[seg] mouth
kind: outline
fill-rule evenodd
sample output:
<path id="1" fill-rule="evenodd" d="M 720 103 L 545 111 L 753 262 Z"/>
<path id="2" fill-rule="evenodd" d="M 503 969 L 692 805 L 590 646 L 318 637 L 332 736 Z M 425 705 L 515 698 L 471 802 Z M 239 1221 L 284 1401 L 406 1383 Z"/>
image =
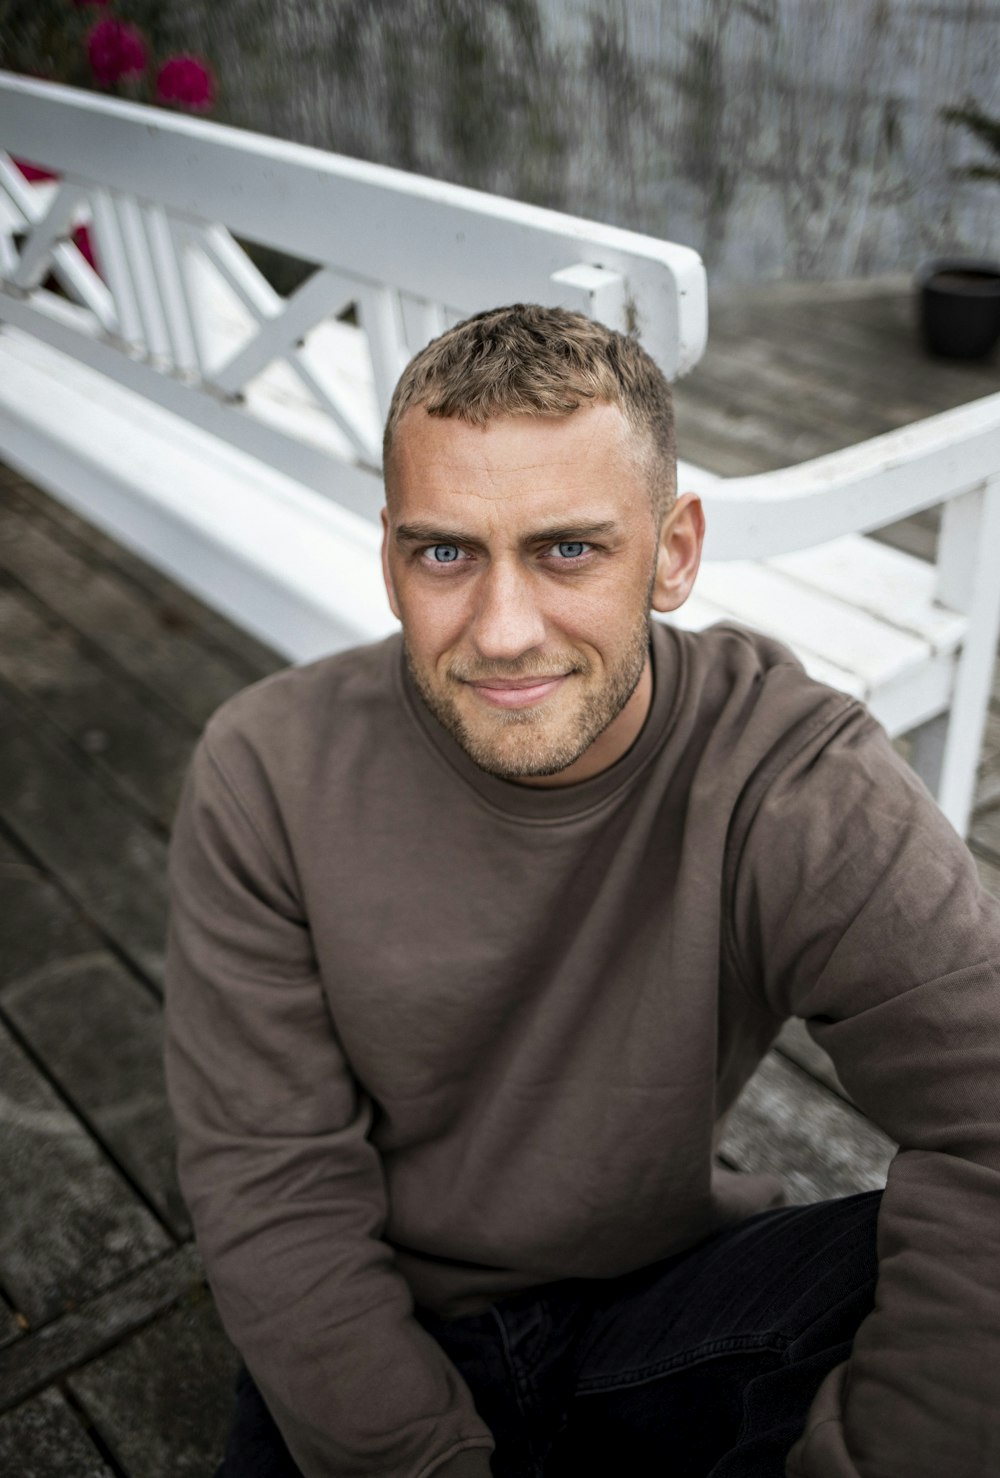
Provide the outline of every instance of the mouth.
<path id="1" fill-rule="evenodd" d="M 502 679 L 496 678 L 480 681 L 474 681 L 467 684 L 478 697 L 492 706 L 507 709 L 528 707 L 553 695 L 571 674 L 566 674 L 520 679 Z"/>

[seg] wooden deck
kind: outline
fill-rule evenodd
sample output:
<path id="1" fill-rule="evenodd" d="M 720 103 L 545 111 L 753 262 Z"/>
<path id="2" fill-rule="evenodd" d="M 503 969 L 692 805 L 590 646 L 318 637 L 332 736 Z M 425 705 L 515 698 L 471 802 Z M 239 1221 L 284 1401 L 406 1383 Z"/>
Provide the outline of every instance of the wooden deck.
<path id="1" fill-rule="evenodd" d="M 173 1172 L 170 1126 L 161 1082 L 159 1016 L 166 904 L 165 855 L 174 808 L 192 747 L 210 713 L 231 694 L 284 662 L 15 474 L 0 472 L 0 1174 L 4 1188 L 0 1259 L 0 1473 L 38 1478 L 205 1478 L 217 1460 L 228 1417 L 234 1359 L 205 1290 Z M 677 393 L 681 453 L 721 473 L 753 471 L 803 459 L 1000 389 L 1000 367 L 932 363 L 916 346 L 905 283 L 793 285 L 730 292 L 715 303 L 709 353 Z M 892 1146 L 845 1101 L 824 1059 L 800 1032 L 790 1032 L 750 1088 L 724 1142 L 725 1157 L 740 1166 L 778 1166 L 799 1200 L 878 1184 Z M 996 684 L 971 841 L 986 886 L 1000 896 L 1000 683 Z M 932 515 L 896 527 L 887 538 L 924 554 L 936 538 Z"/>

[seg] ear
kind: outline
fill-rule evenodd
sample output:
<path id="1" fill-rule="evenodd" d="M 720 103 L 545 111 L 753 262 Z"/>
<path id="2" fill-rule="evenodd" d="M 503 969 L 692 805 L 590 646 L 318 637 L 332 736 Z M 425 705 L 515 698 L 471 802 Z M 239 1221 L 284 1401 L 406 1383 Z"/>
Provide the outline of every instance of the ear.
<path id="1" fill-rule="evenodd" d="M 665 519 L 661 530 L 651 607 L 658 612 L 668 612 L 680 607 L 691 592 L 699 567 L 705 529 L 704 514 L 700 499 L 696 494 L 688 493 L 678 499 Z"/>
<path id="2" fill-rule="evenodd" d="M 381 558 L 383 577 L 390 607 L 394 616 L 401 621 L 400 612 L 393 583 L 390 567 L 389 552 L 390 528 L 388 510 L 384 506 L 381 512 L 382 531 Z"/>

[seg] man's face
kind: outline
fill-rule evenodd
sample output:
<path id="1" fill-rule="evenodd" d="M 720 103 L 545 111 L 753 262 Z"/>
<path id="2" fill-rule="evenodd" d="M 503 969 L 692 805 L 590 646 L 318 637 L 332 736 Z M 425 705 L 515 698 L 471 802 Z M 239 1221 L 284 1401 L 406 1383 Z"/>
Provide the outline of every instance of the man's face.
<path id="1" fill-rule="evenodd" d="M 482 769 L 529 783 L 567 783 L 598 772 L 624 753 L 640 729 L 649 706 L 648 612 L 659 543 L 647 483 L 631 429 L 617 407 L 602 403 L 561 418 L 506 417 L 478 428 L 456 418 L 431 417 L 420 407 L 407 411 L 398 428 L 388 473 L 383 560 L 392 609 L 401 620 L 409 668 L 428 707 Z"/>

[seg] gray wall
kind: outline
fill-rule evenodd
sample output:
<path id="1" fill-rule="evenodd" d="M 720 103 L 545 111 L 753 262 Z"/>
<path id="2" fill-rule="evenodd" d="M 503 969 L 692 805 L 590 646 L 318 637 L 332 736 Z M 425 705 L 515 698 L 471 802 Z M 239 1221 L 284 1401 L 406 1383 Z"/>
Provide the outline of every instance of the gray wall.
<path id="1" fill-rule="evenodd" d="M 990 158 L 969 134 L 940 120 L 940 108 L 970 101 L 1000 115 L 1000 3 L 914 0 L 176 0 L 171 7 L 145 0 L 152 21 L 186 48 L 203 45 L 216 62 L 224 89 L 218 116 L 243 125 L 680 240 L 701 250 L 716 281 L 788 277 L 840 277 L 910 269 L 931 254 L 958 249 L 979 254 L 1000 251 L 1000 184 L 956 178 L 960 166 Z M 136 14 L 142 0 L 118 10 Z"/>

